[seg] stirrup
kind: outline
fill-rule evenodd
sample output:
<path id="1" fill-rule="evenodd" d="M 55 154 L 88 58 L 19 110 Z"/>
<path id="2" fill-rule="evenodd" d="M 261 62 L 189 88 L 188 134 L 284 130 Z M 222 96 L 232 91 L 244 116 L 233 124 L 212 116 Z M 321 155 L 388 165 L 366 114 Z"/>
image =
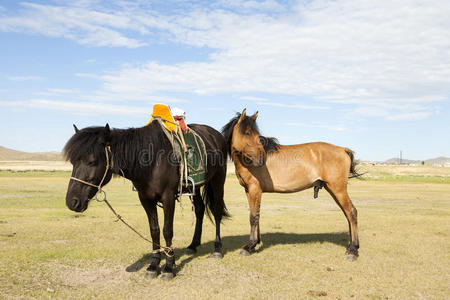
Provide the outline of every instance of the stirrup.
<path id="1" fill-rule="evenodd" d="M 192 193 L 181 193 L 181 196 L 189 196 L 189 197 L 197 195 L 195 193 L 195 183 L 192 177 L 188 176 L 187 178 L 188 180 L 192 185 Z"/>

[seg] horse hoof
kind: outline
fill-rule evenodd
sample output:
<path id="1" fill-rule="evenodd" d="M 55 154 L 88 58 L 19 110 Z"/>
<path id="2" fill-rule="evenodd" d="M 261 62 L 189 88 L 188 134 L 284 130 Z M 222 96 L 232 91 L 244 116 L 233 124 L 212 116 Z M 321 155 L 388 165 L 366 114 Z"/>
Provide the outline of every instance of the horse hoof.
<path id="1" fill-rule="evenodd" d="M 347 261 L 356 261 L 358 257 L 359 256 L 357 256 L 353 254 L 349 254 L 347 257 Z"/>
<path id="2" fill-rule="evenodd" d="M 223 257 L 222 253 L 220 252 L 215 252 L 210 256 L 213 258 L 222 259 Z"/>
<path id="3" fill-rule="evenodd" d="M 147 271 L 145 275 L 146 278 L 150 278 L 151 279 L 155 278 L 160 274 L 156 271 Z"/>
<path id="4" fill-rule="evenodd" d="M 192 248 L 186 248 L 184 252 L 185 252 L 185 254 L 189 255 L 193 255 L 197 253 L 197 250 Z"/>
<path id="5" fill-rule="evenodd" d="M 249 256 L 251 253 L 245 249 L 243 249 L 240 251 L 240 255 L 245 256 Z"/>
<path id="6" fill-rule="evenodd" d="M 174 278 L 174 274 L 173 273 L 169 273 L 170 272 L 166 273 L 162 273 L 161 275 L 161 279 L 164 280 L 170 280 Z"/>

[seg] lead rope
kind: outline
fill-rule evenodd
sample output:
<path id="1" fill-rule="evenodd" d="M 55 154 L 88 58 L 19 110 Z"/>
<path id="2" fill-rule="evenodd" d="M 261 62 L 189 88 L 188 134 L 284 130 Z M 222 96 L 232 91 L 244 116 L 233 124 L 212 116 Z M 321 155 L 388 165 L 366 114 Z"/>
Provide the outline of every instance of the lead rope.
<path id="1" fill-rule="evenodd" d="M 110 169 L 110 163 L 109 154 L 111 151 L 110 146 L 105 146 L 106 165 L 105 172 L 99 185 L 95 185 L 86 181 L 71 176 L 70 179 L 94 187 L 98 189 L 94 197 L 97 202 L 105 202 L 107 205 L 117 218 L 114 222 L 120 221 L 124 224 L 130 229 L 143 239 L 148 242 L 159 247 L 161 249 L 153 250 L 152 254 L 153 253 L 159 253 L 164 252 L 167 257 L 171 258 L 175 255 L 170 253 L 174 251 L 172 247 L 164 247 L 153 241 L 148 239 L 140 233 L 125 221 L 113 208 L 106 198 L 106 194 L 104 190 L 102 190 L 102 184 L 106 177 L 107 173 Z M 98 194 L 103 194 L 103 199 L 99 199 Z M 111 165 L 113 165 L 112 161 Z"/>

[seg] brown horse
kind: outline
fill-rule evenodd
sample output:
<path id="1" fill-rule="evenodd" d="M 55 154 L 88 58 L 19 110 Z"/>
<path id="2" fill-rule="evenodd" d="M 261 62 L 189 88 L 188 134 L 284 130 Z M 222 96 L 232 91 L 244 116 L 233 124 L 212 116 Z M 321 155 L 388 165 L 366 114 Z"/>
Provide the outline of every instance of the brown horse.
<path id="1" fill-rule="evenodd" d="M 242 249 L 241 254 L 247 255 L 255 251 L 255 247 L 260 241 L 260 233 L 259 224 L 261 197 L 263 192 L 292 193 L 315 187 L 315 198 L 318 190 L 324 186 L 342 210 L 348 220 L 351 242 L 347 249 L 348 259 L 353 261 L 357 258 L 359 245 L 357 227 L 357 210 L 353 205 L 347 192 L 348 178 L 361 176 L 355 171 L 355 165 L 353 153 L 350 149 L 320 142 L 292 145 L 280 145 L 275 138 L 267 138 L 260 135 L 256 122 L 258 113 L 247 117 L 245 109 L 222 128 L 222 132 L 228 144 L 228 150 L 235 164 L 236 175 L 240 183 L 245 189 L 250 209 L 250 221 L 251 229 L 249 243 Z"/>

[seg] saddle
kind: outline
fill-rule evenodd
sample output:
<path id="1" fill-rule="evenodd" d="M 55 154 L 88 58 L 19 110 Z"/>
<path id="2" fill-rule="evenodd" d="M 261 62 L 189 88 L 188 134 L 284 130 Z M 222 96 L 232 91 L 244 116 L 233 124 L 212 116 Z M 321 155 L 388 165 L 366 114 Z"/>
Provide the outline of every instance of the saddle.
<path id="1" fill-rule="evenodd" d="M 170 110 L 169 106 L 162 104 L 155 104 L 153 108 L 152 118 L 146 126 L 155 120 L 159 122 L 164 132 L 171 144 L 175 155 L 180 163 L 180 195 L 183 189 L 187 189 L 192 192 L 183 195 L 191 196 L 195 195 L 195 187 L 204 184 L 206 180 L 206 176 L 207 156 L 205 144 L 203 140 L 195 131 L 186 126 L 186 130 L 182 130 L 177 121 L 175 121 Z"/>

